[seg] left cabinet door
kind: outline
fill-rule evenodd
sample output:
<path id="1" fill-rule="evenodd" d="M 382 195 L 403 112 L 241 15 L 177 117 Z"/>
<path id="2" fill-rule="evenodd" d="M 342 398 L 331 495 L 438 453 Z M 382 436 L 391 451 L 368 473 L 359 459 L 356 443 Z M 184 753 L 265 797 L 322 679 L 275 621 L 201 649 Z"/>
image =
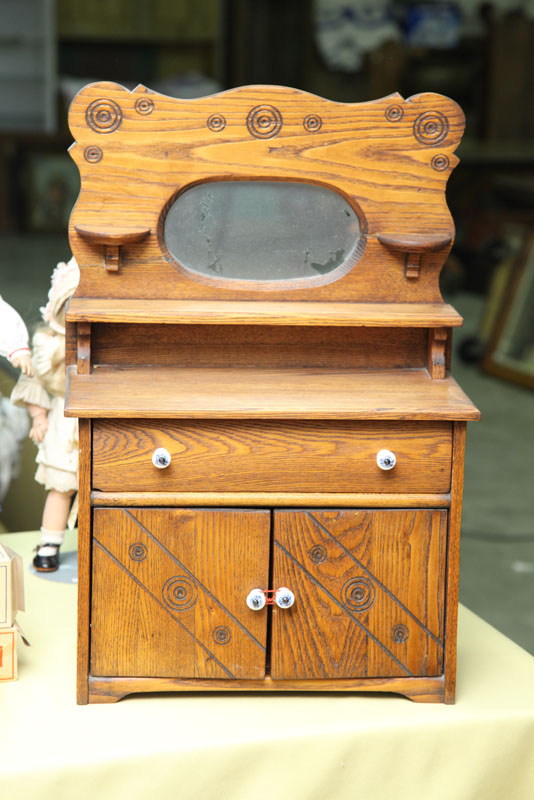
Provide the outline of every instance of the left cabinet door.
<path id="1" fill-rule="evenodd" d="M 246 606 L 246 598 L 251 589 L 268 587 L 270 520 L 270 511 L 124 508 L 102 509 L 93 511 L 93 546 L 91 636 L 91 674 L 98 676 L 261 679 L 265 676 L 267 627 L 265 614 L 257 614 Z"/>

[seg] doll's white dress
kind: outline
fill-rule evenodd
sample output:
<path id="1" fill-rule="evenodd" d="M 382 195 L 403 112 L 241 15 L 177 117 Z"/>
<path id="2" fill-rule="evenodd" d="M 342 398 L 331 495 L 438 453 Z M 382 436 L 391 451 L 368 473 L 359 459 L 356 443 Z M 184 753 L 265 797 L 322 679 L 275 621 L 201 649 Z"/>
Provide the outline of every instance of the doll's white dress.
<path id="1" fill-rule="evenodd" d="M 64 372 L 65 368 L 64 355 L 65 339 L 61 334 L 51 335 L 44 331 L 38 331 L 34 336 L 32 342 L 32 361 L 35 371 L 34 378 L 21 375 L 11 395 L 12 402 L 18 406 L 27 403 L 40 406 L 48 410 L 48 430 L 42 442 L 38 444 L 36 460 L 38 466 L 35 476 L 36 481 L 44 485 L 47 490 L 54 489 L 61 492 L 78 490 L 78 430 L 77 419 L 64 418 Z M 61 358 L 56 366 L 50 367 L 54 356 Z"/>

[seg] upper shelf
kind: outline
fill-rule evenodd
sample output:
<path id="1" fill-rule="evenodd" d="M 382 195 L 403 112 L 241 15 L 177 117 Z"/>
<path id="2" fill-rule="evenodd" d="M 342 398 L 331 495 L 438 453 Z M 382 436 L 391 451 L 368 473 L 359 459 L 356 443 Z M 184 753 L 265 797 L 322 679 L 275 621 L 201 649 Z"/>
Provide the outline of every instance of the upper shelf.
<path id="1" fill-rule="evenodd" d="M 451 305 L 440 303 L 369 303 L 224 301 L 120 299 L 74 298 L 70 301 L 66 316 L 68 322 L 133 323 L 247 325 L 343 326 L 396 327 L 457 327 L 462 325 L 462 318 Z"/>
<path id="2" fill-rule="evenodd" d="M 479 418 L 479 412 L 451 377 L 434 381 L 425 369 L 370 370 L 301 368 L 286 369 L 149 367 L 143 366 L 132 368 L 96 367 L 91 374 L 80 375 L 73 366 L 67 370 L 68 381 L 65 414 L 70 417 L 213 419 L 223 418 L 260 419 L 475 420 Z"/>

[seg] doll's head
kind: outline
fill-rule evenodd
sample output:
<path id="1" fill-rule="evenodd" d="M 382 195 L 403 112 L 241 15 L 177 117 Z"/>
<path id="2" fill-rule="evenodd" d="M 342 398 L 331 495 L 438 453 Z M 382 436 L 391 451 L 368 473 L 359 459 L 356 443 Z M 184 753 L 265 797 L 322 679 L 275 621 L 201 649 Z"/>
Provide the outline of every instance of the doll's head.
<path id="1" fill-rule="evenodd" d="M 40 309 L 43 320 L 54 332 L 65 335 L 65 306 L 67 301 L 73 294 L 78 284 L 80 275 L 78 264 L 73 256 L 68 263 L 60 262 L 56 267 L 52 275 L 51 286 L 48 297 L 48 304 Z"/>
<path id="2" fill-rule="evenodd" d="M 40 327 L 34 334 L 32 344 L 33 362 L 37 376 L 48 391 L 53 395 L 64 395 L 65 389 L 65 321 L 66 303 L 74 292 L 79 280 L 79 269 L 75 259 L 71 258 L 68 263 L 61 262 L 57 265 L 52 276 L 51 288 L 49 292 L 47 305 L 40 309 L 45 325 Z"/>

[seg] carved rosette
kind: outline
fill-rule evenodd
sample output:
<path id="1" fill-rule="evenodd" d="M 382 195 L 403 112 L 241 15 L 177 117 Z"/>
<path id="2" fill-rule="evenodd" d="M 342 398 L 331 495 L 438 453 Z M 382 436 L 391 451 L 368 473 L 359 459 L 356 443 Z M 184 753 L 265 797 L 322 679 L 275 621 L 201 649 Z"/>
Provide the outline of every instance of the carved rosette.
<path id="1" fill-rule="evenodd" d="M 197 592 L 195 584 L 187 576 L 176 576 L 169 579 L 165 584 L 162 591 L 163 600 L 168 607 L 174 610 L 181 611 L 188 609 L 194 605 L 197 599 Z"/>
<path id="2" fill-rule="evenodd" d="M 276 107 L 268 105 L 261 105 L 255 107 L 248 113 L 246 125 L 249 131 L 255 138 L 266 139 L 275 137 L 281 130 L 283 123 L 282 115 Z"/>
<path id="3" fill-rule="evenodd" d="M 434 156 L 431 161 L 431 165 L 434 170 L 438 171 L 442 171 L 446 170 L 449 166 L 450 162 L 448 156 L 444 154 L 440 154 Z"/>
<path id="4" fill-rule="evenodd" d="M 209 117 L 207 121 L 207 125 L 208 129 L 214 132 L 219 132 L 223 130 L 226 126 L 226 120 L 223 114 L 215 113 Z"/>
<path id="5" fill-rule="evenodd" d="M 349 580 L 343 587 L 341 596 L 343 604 L 352 611 L 361 612 L 365 611 L 373 605 L 376 595 L 376 591 L 373 582 L 365 577 L 360 577 Z"/>
<path id="6" fill-rule="evenodd" d="M 400 644 L 405 643 L 409 636 L 409 630 L 406 625 L 401 624 L 397 624 L 391 629 L 391 634 L 392 638 L 395 643 Z"/>
<path id="7" fill-rule="evenodd" d="M 103 152 L 101 148 L 97 146 L 87 146 L 84 151 L 84 157 L 87 162 L 92 163 L 97 163 L 101 160 L 103 156 Z"/>
<path id="8" fill-rule="evenodd" d="M 390 122 L 399 122 L 403 119 L 404 115 L 404 109 L 399 105 L 395 104 L 388 107 L 385 112 L 385 118 Z"/>
<path id="9" fill-rule="evenodd" d="M 321 117 L 315 114 L 310 114 L 304 119 L 303 124 L 305 130 L 311 133 L 316 133 L 321 129 L 322 125 L 322 121 Z"/>
<path id="10" fill-rule="evenodd" d="M 442 113 L 438 111 L 430 111 L 420 114 L 414 122 L 413 131 L 415 138 L 422 144 L 428 146 L 434 146 L 441 143 L 447 136 L 449 129 L 449 123 L 447 117 Z"/>
<path id="11" fill-rule="evenodd" d="M 140 561 L 145 559 L 147 554 L 147 549 L 144 544 L 140 543 L 135 543 L 130 546 L 128 553 L 131 559 L 135 561 Z"/>
<path id="12" fill-rule="evenodd" d="M 322 545 L 314 545 L 308 552 L 310 559 L 315 563 L 320 563 L 324 562 L 327 558 L 327 553 L 326 548 Z"/>
<path id="13" fill-rule="evenodd" d="M 148 115 L 152 113 L 154 109 L 154 103 L 152 99 L 147 97 L 143 97 L 137 99 L 135 103 L 135 109 L 138 114 L 143 115 Z"/>
<path id="14" fill-rule="evenodd" d="M 122 122 L 122 111 L 120 107 L 114 100 L 108 99 L 97 99 L 90 104 L 86 111 L 86 121 L 88 126 L 97 133 L 102 134 L 108 134 L 113 132 L 121 126 Z"/>
<path id="15" fill-rule="evenodd" d="M 225 626 L 217 626 L 213 631 L 213 637 L 214 641 L 218 644 L 224 645 L 230 642 L 231 638 L 231 631 Z"/>

